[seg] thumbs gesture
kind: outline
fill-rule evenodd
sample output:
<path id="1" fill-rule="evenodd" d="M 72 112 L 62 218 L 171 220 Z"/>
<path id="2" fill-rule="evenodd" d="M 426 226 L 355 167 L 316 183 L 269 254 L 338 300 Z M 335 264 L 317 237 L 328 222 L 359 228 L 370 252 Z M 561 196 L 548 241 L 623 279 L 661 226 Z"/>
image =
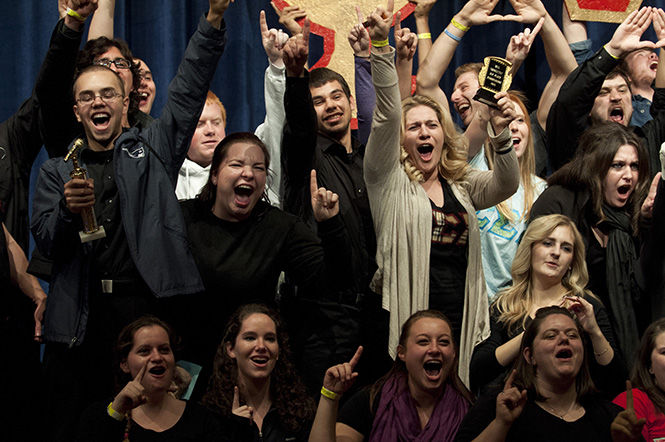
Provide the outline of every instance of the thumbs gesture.
<path id="1" fill-rule="evenodd" d="M 358 375 L 354 370 L 359 360 L 363 350 L 363 346 L 359 346 L 352 359 L 348 362 L 336 365 L 327 370 L 324 376 L 323 387 L 335 393 L 340 395 L 346 392 L 351 387 Z"/>
<path id="2" fill-rule="evenodd" d="M 316 171 L 312 169 L 310 176 L 310 187 L 311 201 L 314 218 L 318 222 L 326 221 L 339 213 L 339 206 L 338 202 L 339 198 L 337 194 L 328 190 L 323 187 L 318 187 L 316 175 Z"/>
<path id="3" fill-rule="evenodd" d="M 246 405 L 240 405 L 239 398 L 239 390 L 237 386 L 234 386 L 234 394 L 232 404 L 232 414 L 249 419 L 250 426 L 253 422 L 253 414 L 254 412 L 253 407 Z"/>
<path id="4" fill-rule="evenodd" d="M 148 365 L 149 359 L 146 357 L 146 362 L 139 371 L 134 379 L 127 384 L 116 396 L 112 404 L 112 408 L 118 412 L 124 414 L 146 402 L 145 391 L 142 381 Z"/>
<path id="5" fill-rule="evenodd" d="M 611 434 L 613 442 L 630 442 L 639 440 L 641 436 L 641 432 L 646 420 L 645 418 L 637 419 L 634 408 L 632 386 L 630 381 L 626 381 L 626 409 L 622 411 L 616 416 L 611 425 Z"/>
<path id="6" fill-rule="evenodd" d="M 513 386 L 513 382 L 516 375 L 516 370 L 513 370 L 504 385 L 504 389 L 498 394 L 496 401 L 496 418 L 502 421 L 505 425 L 510 426 L 520 415 L 526 403 L 527 398 L 527 394 L 526 390 L 519 391 L 516 387 Z"/>

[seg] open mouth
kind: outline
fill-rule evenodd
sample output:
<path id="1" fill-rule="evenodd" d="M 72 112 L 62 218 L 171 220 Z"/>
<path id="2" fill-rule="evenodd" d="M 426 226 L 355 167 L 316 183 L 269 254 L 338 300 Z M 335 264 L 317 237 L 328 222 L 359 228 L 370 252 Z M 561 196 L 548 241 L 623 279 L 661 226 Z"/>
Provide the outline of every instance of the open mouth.
<path id="1" fill-rule="evenodd" d="M 91 120 L 94 126 L 96 127 L 103 126 L 109 123 L 110 119 L 110 115 L 107 113 L 96 113 L 92 115 Z"/>
<path id="2" fill-rule="evenodd" d="M 155 366 L 150 369 L 149 368 L 149 373 L 153 374 L 154 375 L 161 375 L 165 373 L 166 369 L 166 367 L 162 366 Z"/>
<path id="3" fill-rule="evenodd" d="M 244 208 L 248 207 L 250 202 L 250 198 L 254 191 L 252 187 L 246 184 L 242 184 L 234 187 L 235 197 L 235 204 L 240 207 Z"/>
<path id="4" fill-rule="evenodd" d="M 609 119 L 614 122 L 621 123 L 623 122 L 624 114 L 623 109 L 619 107 L 617 107 L 610 110 Z"/>
<path id="5" fill-rule="evenodd" d="M 147 103 L 149 98 L 149 94 L 146 92 L 140 92 L 139 95 L 140 103 L 143 104 Z"/>
<path id="6" fill-rule="evenodd" d="M 573 355 L 572 350 L 568 349 L 562 349 L 558 351 L 555 356 L 559 359 L 568 359 L 572 357 Z"/>
<path id="7" fill-rule="evenodd" d="M 617 188 L 617 191 L 621 197 L 627 197 L 630 193 L 632 189 L 632 186 L 628 184 L 623 184 L 625 185 L 622 185 Z"/>
<path id="8" fill-rule="evenodd" d="M 461 118 L 464 119 L 466 115 L 467 111 L 469 111 L 470 107 L 470 105 L 468 104 L 459 104 L 461 105 L 457 106 L 457 110 Z"/>
<path id="9" fill-rule="evenodd" d="M 434 147 L 434 146 L 428 143 L 425 143 L 418 146 L 417 147 L 417 151 L 421 159 L 426 162 L 431 160 L 432 158 L 432 154 Z"/>
<path id="10" fill-rule="evenodd" d="M 342 114 L 340 113 L 336 113 L 334 114 L 329 115 L 325 117 L 324 117 L 323 121 L 330 123 L 335 123 L 341 120 L 342 116 Z"/>
<path id="11" fill-rule="evenodd" d="M 512 139 L 513 145 L 515 147 L 516 147 L 520 144 L 521 140 L 521 139 L 516 137 Z"/>
<path id="12" fill-rule="evenodd" d="M 653 61 L 649 66 L 650 69 L 655 72 L 657 70 L 658 66 L 658 62 L 657 61 Z"/>
<path id="13" fill-rule="evenodd" d="M 260 366 L 264 366 L 268 363 L 269 359 L 267 356 L 253 356 L 255 357 L 251 357 L 250 359 L 255 365 Z"/>
<path id="14" fill-rule="evenodd" d="M 435 377 L 439 375 L 441 372 L 443 365 L 441 361 L 436 360 L 433 360 L 425 362 L 423 366 L 427 375 L 431 377 Z"/>

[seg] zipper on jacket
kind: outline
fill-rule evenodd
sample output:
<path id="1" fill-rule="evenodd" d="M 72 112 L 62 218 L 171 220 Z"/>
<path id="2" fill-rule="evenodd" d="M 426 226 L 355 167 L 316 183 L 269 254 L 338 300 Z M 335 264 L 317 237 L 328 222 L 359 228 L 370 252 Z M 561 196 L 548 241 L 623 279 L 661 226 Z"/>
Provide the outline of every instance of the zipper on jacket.
<path id="1" fill-rule="evenodd" d="M 69 349 L 72 349 L 78 341 L 78 339 L 77 337 L 73 337 L 71 340 L 69 345 Z"/>

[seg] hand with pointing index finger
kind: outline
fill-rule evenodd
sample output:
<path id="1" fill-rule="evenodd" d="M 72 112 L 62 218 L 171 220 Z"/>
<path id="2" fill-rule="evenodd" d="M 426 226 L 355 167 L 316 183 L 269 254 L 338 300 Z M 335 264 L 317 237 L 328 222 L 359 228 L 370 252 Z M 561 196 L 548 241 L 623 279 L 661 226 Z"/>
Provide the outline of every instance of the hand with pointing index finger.
<path id="1" fill-rule="evenodd" d="M 112 408 L 119 413 L 124 414 L 146 402 L 145 391 L 142 381 L 150 358 L 146 358 L 146 361 L 133 380 L 128 383 L 116 396 L 112 404 Z"/>
<path id="2" fill-rule="evenodd" d="M 318 187 L 316 175 L 316 171 L 312 169 L 310 177 L 310 187 L 311 201 L 314 218 L 318 222 L 323 222 L 333 217 L 339 213 L 339 198 L 337 194 L 322 187 Z"/>
<path id="3" fill-rule="evenodd" d="M 502 421 L 506 426 L 510 426 L 520 415 L 526 403 L 527 398 L 527 394 L 526 390 L 519 391 L 516 387 L 513 386 L 513 382 L 516 375 L 516 370 L 512 370 L 504 385 L 503 389 L 498 395 L 496 401 L 496 419 Z"/>
<path id="4" fill-rule="evenodd" d="M 351 360 L 345 363 L 339 364 L 329 368 L 324 375 L 323 386 L 326 389 L 340 395 L 346 392 L 353 384 L 358 375 L 354 370 L 362 354 L 363 347 L 359 346 Z"/>
<path id="5" fill-rule="evenodd" d="M 246 405 L 240 405 L 239 396 L 239 390 L 237 386 L 234 386 L 234 394 L 232 404 L 232 414 L 249 419 L 250 426 L 253 422 L 253 414 L 254 412 L 253 407 Z"/>
<path id="6" fill-rule="evenodd" d="M 412 59 L 415 53 L 418 42 L 416 33 L 411 32 L 409 28 L 401 28 L 401 12 L 397 12 L 395 20 L 394 33 L 395 46 L 397 58 L 399 59 L 408 61 Z"/>
<path id="7" fill-rule="evenodd" d="M 394 0 L 388 0 L 386 8 L 380 6 L 372 13 L 367 17 L 368 30 L 371 40 L 376 41 L 382 41 L 387 39 L 392 25 L 393 18 Z"/>
<path id="8" fill-rule="evenodd" d="M 284 46 L 283 51 L 283 59 L 286 69 L 287 76 L 292 77 L 302 77 L 303 75 L 305 65 L 308 59 L 309 49 L 310 23 L 309 19 L 305 18 L 302 33 L 299 33 L 291 37 Z"/>
<path id="9" fill-rule="evenodd" d="M 642 429 L 646 421 L 645 418 L 638 419 L 634 409 L 632 386 L 630 381 L 626 381 L 626 409 L 622 411 L 616 416 L 611 425 L 611 434 L 613 442 L 631 442 L 640 440 Z"/>

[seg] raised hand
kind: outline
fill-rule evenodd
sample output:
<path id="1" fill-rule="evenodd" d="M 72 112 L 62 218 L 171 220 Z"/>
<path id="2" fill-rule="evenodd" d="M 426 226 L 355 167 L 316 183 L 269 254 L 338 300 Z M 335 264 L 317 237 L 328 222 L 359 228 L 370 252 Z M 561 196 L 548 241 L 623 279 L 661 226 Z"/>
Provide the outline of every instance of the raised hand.
<path id="1" fill-rule="evenodd" d="M 253 407 L 246 405 L 241 406 L 239 400 L 239 390 L 237 386 L 234 386 L 234 394 L 232 404 L 232 414 L 249 419 L 251 426 L 253 419 L 253 414 L 254 412 Z"/>
<path id="2" fill-rule="evenodd" d="M 311 201 L 314 218 L 317 222 L 321 222 L 330 219 L 339 213 L 339 198 L 337 194 L 317 185 L 316 171 L 312 169 L 310 177 L 310 187 Z"/>
<path id="3" fill-rule="evenodd" d="M 526 58 L 534 41 L 536 36 L 542 27 L 545 20 L 542 16 L 532 30 L 528 28 L 516 35 L 512 36 L 506 51 L 506 59 L 514 65 L 512 72 L 516 72 L 515 66 L 519 67 Z"/>
<path id="4" fill-rule="evenodd" d="M 59 12 L 60 16 L 65 18 L 65 24 L 72 29 L 81 29 L 86 19 L 95 12 L 98 6 L 98 0 L 60 0 L 58 4 Z M 68 8 L 78 15 L 83 20 L 71 16 L 66 13 Z"/>
<path id="5" fill-rule="evenodd" d="M 219 29 L 221 26 L 221 22 L 224 13 L 231 3 L 232 3 L 236 0 L 209 0 L 209 10 L 206 16 L 207 21 L 213 26 Z"/>
<path id="6" fill-rule="evenodd" d="M 652 11 L 652 22 L 655 33 L 658 40 L 656 43 L 656 47 L 665 47 L 665 11 L 660 8 L 654 8 Z"/>
<path id="7" fill-rule="evenodd" d="M 355 7 L 358 19 L 358 23 L 352 27 L 348 37 L 349 43 L 353 51 L 355 56 L 362 57 L 368 57 L 370 52 L 370 39 L 369 34 L 363 23 L 364 21 L 363 16 L 358 7 Z"/>
<path id="8" fill-rule="evenodd" d="M 519 417 L 526 403 L 527 398 L 527 394 L 526 390 L 519 391 L 516 387 L 513 386 L 513 382 L 516 375 L 516 370 L 512 370 L 511 374 L 505 382 L 503 390 L 497 395 L 496 404 L 496 419 L 500 420 L 504 425 L 509 426 Z"/>
<path id="9" fill-rule="evenodd" d="M 66 205 L 70 212 L 78 214 L 85 208 L 94 206 L 95 199 L 94 192 L 94 182 L 92 178 L 89 178 L 85 180 L 76 178 L 74 178 L 64 184 L 64 193 Z"/>
<path id="10" fill-rule="evenodd" d="M 654 204 L 657 193 L 659 183 L 662 177 L 662 173 L 658 172 L 656 176 L 653 178 L 648 194 L 641 207 L 640 213 L 642 217 L 648 219 L 652 218 Z"/>
<path id="11" fill-rule="evenodd" d="M 324 375 L 323 386 L 326 389 L 340 395 L 346 392 L 351 387 L 358 375 L 354 370 L 361 356 L 363 349 L 360 345 L 352 358 L 349 362 L 336 365 L 328 369 Z"/>
<path id="12" fill-rule="evenodd" d="M 507 92 L 499 92 L 493 96 L 498 100 L 496 104 L 498 108 L 489 108 L 490 117 L 490 121 L 495 134 L 497 135 L 503 131 L 516 117 L 515 106 L 512 100 L 508 96 Z"/>
<path id="13" fill-rule="evenodd" d="M 609 54 L 618 58 L 631 51 L 642 48 L 656 48 L 655 42 L 647 41 L 641 41 L 641 37 L 651 23 L 652 19 L 652 7 L 644 7 L 634 11 L 619 25 L 610 41 L 605 47 Z"/>
<path id="14" fill-rule="evenodd" d="M 455 17 L 454 17 L 457 22 L 464 26 L 482 25 L 496 21 L 500 21 L 504 19 L 504 17 L 498 14 L 494 15 L 491 14 L 499 0 L 469 0 Z"/>
<path id="15" fill-rule="evenodd" d="M 596 320 L 593 305 L 580 296 L 566 296 L 564 300 L 564 307 L 568 310 L 576 315 L 579 322 L 582 327 L 587 334 L 591 334 L 594 332 L 599 331 L 599 327 Z"/>
<path id="16" fill-rule="evenodd" d="M 146 371 L 150 359 L 146 357 L 146 362 L 133 380 L 128 383 L 116 396 L 112 404 L 112 408 L 119 413 L 124 414 L 146 402 L 145 390 L 142 384 L 143 377 Z"/>
<path id="17" fill-rule="evenodd" d="M 418 43 L 417 35 L 415 33 L 411 32 L 409 28 L 401 28 L 401 14 L 399 11 L 396 15 L 394 31 L 394 36 L 397 58 L 401 60 L 411 60 L 415 53 Z"/>
<path id="18" fill-rule="evenodd" d="M 268 29 L 265 13 L 265 11 L 261 10 L 260 15 L 260 27 L 263 46 L 270 63 L 280 66 L 282 65 L 283 48 L 289 38 L 282 30 Z"/>
<path id="19" fill-rule="evenodd" d="M 306 11 L 298 6 L 287 6 L 280 10 L 272 0 L 271 2 L 272 6 L 279 18 L 279 23 L 286 28 L 291 35 L 292 36 L 302 32 L 302 28 L 297 21 L 307 16 Z"/>
<path id="20" fill-rule="evenodd" d="M 615 418 L 611 424 L 611 437 L 614 442 L 631 442 L 640 440 L 641 436 L 641 432 L 646 420 L 645 418 L 637 419 L 634 407 L 631 381 L 626 381 L 626 409 L 620 412 Z"/>
<path id="21" fill-rule="evenodd" d="M 508 15 L 504 16 L 504 20 L 509 20 L 524 23 L 536 23 L 541 18 L 547 16 L 547 10 L 540 0 L 510 0 L 511 5 L 518 15 Z"/>
<path id="22" fill-rule="evenodd" d="M 414 3 L 416 6 L 414 10 L 414 18 L 428 18 L 430 12 L 437 0 L 410 0 L 410 3 Z"/>
<path id="23" fill-rule="evenodd" d="M 376 41 L 382 41 L 388 39 L 389 32 L 392 25 L 393 18 L 394 0 L 388 0 L 386 8 L 380 6 L 372 13 L 367 17 L 368 26 L 368 30 L 371 40 Z"/>
<path id="24" fill-rule="evenodd" d="M 304 67 L 307 62 L 309 51 L 309 46 L 310 24 L 309 20 L 305 19 L 303 27 L 303 32 L 293 36 L 288 40 L 283 49 L 283 59 L 286 69 L 287 76 L 294 77 L 299 77 L 303 76 Z"/>

